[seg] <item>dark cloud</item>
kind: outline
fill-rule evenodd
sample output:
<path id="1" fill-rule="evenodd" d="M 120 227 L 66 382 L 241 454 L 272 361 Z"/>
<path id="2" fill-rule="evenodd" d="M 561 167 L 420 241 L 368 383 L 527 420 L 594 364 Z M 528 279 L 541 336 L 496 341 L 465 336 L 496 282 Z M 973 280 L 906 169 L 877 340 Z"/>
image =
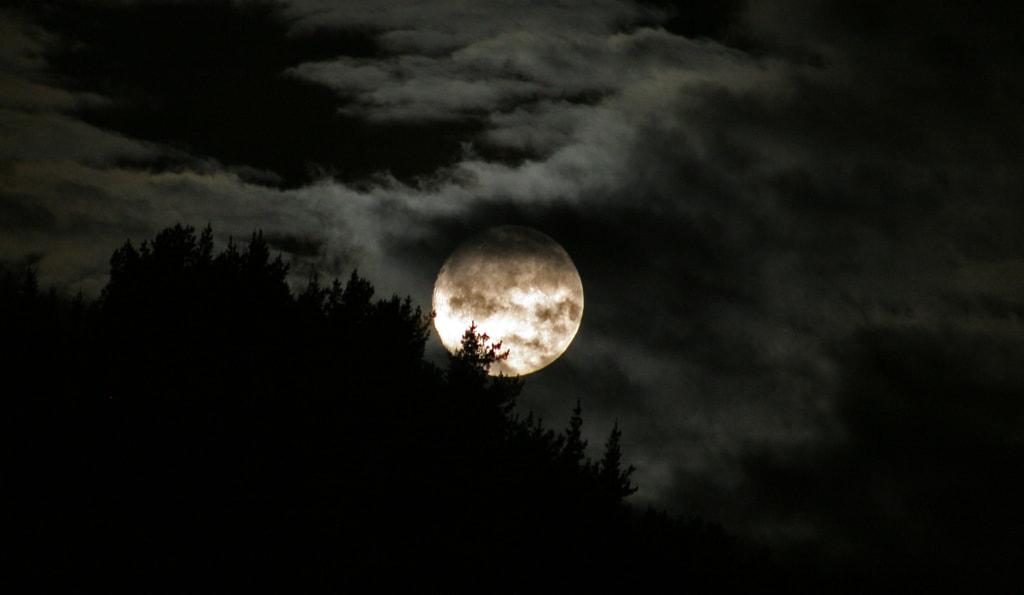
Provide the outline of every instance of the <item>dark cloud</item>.
<path id="1" fill-rule="evenodd" d="M 406 179 L 422 175 L 457 158 L 461 139 L 474 128 L 469 124 L 441 129 L 420 124 L 375 126 L 338 113 L 345 103 L 329 89 L 284 74 L 287 69 L 304 61 L 340 55 L 371 56 L 378 52 L 369 32 L 350 28 L 291 33 L 291 25 L 278 2 L 190 2 L 100 3 L 79 1 L 33 4 L 27 12 L 51 32 L 56 40 L 45 53 L 54 73 L 74 88 L 110 98 L 108 102 L 79 111 L 89 124 L 175 148 L 231 166 L 244 166 L 276 173 L 286 186 L 294 186 L 328 174 L 352 181 L 386 170 Z"/>
<path id="2" fill-rule="evenodd" d="M 449 301 L 453 309 L 457 311 L 466 310 L 470 309 L 482 316 L 490 316 L 502 310 L 506 305 L 494 298 L 491 293 L 484 293 L 473 289 L 473 287 L 464 287 L 459 293 L 453 294 Z"/>
<path id="3" fill-rule="evenodd" d="M 265 239 L 272 248 L 298 256 L 305 257 L 319 256 L 324 246 L 324 241 L 321 239 L 291 235 L 273 233 L 265 235 Z"/>
<path id="4" fill-rule="evenodd" d="M 739 15 L 744 3 L 742 0 L 723 0 L 716 2 L 705 2 L 701 0 L 641 0 L 640 4 L 651 8 L 656 11 L 658 18 L 656 23 L 672 33 L 691 38 L 710 38 L 718 40 L 725 40 Z"/>
<path id="5" fill-rule="evenodd" d="M 552 306 L 538 308 L 534 313 L 537 319 L 545 322 L 556 323 L 562 321 L 560 330 L 567 330 L 568 323 L 563 321 L 574 321 L 578 320 L 582 312 L 579 304 L 571 300 L 566 299 L 554 303 Z"/>
<path id="6" fill-rule="evenodd" d="M 984 588 L 1007 587 L 1019 572 L 1013 561 L 1021 556 L 1019 538 L 1024 522 L 1010 487 L 1018 481 L 1024 452 L 1017 427 L 1024 413 L 1020 399 L 1021 379 L 1010 371 L 1019 367 L 1022 352 L 1019 338 L 1001 340 L 986 334 L 906 328 L 865 330 L 843 346 L 843 386 L 837 410 L 839 424 L 828 441 L 811 448 L 782 448 L 769 444 L 753 446 L 741 456 L 744 479 L 731 489 L 683 479 L 679 486 L 681 500 L 699 501 L 728 517 L 749 506 L 747 527 L 756 527 L 784 546 L 819 544 L 817 555 L 798 549 L 807 564 L 833 565 L 902 581 L 957 581 L 951 584 Z"/>
<path id="7" fill-rule="evenodd" d="M 848 6 L 841 3 L 810 0 L 777 5 L 751 4 L 743 23 L 753 36 L 768 43 L 803 47 L 822 54 L 829 68 L 822 69 L 821 78 L 846 91 L 835 97 L 838 107 L 858 105 L 867 109 L 852 112 L 853 118 L 839 118 L 834 114 L 830 121 L 875 124 L 867 130 L 852 130 L 854 136 L 866 142 L 881 132 L 887 146 L 901 151 L 900 158 L 923 156 L 930 159 L 968 158 L 967 165 L 995 159 L 1000 161 L 1020 146 L 1022 83 L 1017 73 L 1024 58 L 1015 32 L 1022 23 L 1015 14 L 984 4 L 935 6 L 924 2 L 883 3 L 871 1 Z"/>
<path id="8" fill-rule="evenodd" d="M 28 229 L 35 230 L 53 230 L 56 226 L 56 216 L 46 208 L 32 204 L 30 200 L 26 200 L 22 197 L 10 196 L 0 191 L 0 227 L 9 233 Z"/>

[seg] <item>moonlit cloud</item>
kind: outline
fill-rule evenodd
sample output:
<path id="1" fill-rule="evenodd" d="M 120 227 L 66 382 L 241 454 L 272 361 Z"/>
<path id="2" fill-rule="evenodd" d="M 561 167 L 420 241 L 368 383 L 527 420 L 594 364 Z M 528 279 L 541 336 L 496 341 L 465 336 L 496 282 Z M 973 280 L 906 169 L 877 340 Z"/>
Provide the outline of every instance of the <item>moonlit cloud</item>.
<path id="1" fill-rule="evenodd" d="M 4 139 L 8 141 L 0 150 L 0 162 L 35 161 L 88 163 L 102 165 L 121 159 L 151 159 L 160 153 L 159 149 L 147 143 L 128 138 L 102 130 L 65 115 L 49 113 L 28 113 L 21 111 L 0 109 L 0 124 L 7 132 Z"/>

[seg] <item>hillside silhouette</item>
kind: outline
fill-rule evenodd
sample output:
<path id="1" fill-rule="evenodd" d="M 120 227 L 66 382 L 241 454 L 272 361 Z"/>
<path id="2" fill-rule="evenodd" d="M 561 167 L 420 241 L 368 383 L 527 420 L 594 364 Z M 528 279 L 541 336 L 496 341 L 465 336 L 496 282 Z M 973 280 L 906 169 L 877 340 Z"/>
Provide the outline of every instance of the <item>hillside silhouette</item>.
<path id="1" fill-rule="evenodd" d="M 49 584 L 77 585 L 79 590 L 214 591 L 254 588 L 372 592 L 410 584 L 418 590 L 458 589 L 484 593 L 627 588 L 643 592 L 665 583 L 696 592 L 764 591 L 781 580 L 768 562 L 714 524 L 633 509 L 626 500 L 635 489 L 617 425 L 594 461 L 581 432 L 585 395 L 566 395 L 577 407 L 560 431 L 515 407 L 522 379 L 488 376 L 488 367 L 507 354 L 474 328 L 467 329 L 460 350 L 442 368 L 423 360 L 432 318 L 406 298 L 378 298 L 371 283 L 354 272 L 345 282 L 322 283 L 314 276 L 297 295 L 286 284 L 287 266 L 272 256 L 261 234 L 216 253 L 212 231 L 177 225 L 136 247 L 129 241 L 111 256 L 109 282 L 95 303 L 40 289 L 31 267 L 6 267 L 0 277 L 7 435 L 14 439 L 7 490 L 16 500 L 8 533 L 18 565 L 41 591 Z"/>

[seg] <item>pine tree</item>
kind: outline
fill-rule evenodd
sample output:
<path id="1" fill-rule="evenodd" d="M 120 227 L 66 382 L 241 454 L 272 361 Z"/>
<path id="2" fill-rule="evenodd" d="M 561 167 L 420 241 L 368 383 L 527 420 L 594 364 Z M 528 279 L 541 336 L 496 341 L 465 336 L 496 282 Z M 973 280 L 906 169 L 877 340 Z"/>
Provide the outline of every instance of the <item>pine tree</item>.
<path id="1" fill-rule="evenodd" d="M 477 333 L 477 327 L 474 322 L 465 332 L 462 337 L 460 347 L 454 354 L 449 354 L 448 368 L 446 374 L 449 385 L 457 390 L 485 391 L 488 386 L 496 386 L 494 381 L 489 382 L 488 373 L 492 365 L 508 358 L 509 350 L 501 351 L 501 342 L 489 343 L 490 337 L 485 333 Z"/>
<path id="2" fill-rule="evenodd" d="M 622 469 L 621 464 L 622 457 L 620 441 L 621 437 L 621 430 L 616 422 L 610 435 L 605 445 L 604 453 L 598 467 L 598 476 L 603 489 L 605 490 L 618 501 L 632 494 L 637 491 L 637 487 L 631 484 L 630 477 L 636 469 L 634 465 L 629 465 L 626 469 Z"/>
<path id="3" fill-rule="evenodd" d="M 573 467 L 577 467 L 584 464 L 587 441 L 582 438 L 582 425 L 583 423 L 581 401 L 578 399 L 569 422 L 569 426 L 565 432 L 565 439 L 562 449 L 561 457 L 564 462 Z"/>
<path id="4" fill-rule="evenodd" d="M 463 334 L 460 350 L 450 356 L 445 378 L 457 409 L 466 417 L 466 423 L 477 426 L 472 431 L 492 442 L 503 440 L 510 429 L 512 410 L 524 383 L 519 377 L 488 376 L 491 365 L 509 357 L 509 350 L 502 351 L 500 342 L 492 343 L 486 333 L 478 333 L 474 323 Z"/>

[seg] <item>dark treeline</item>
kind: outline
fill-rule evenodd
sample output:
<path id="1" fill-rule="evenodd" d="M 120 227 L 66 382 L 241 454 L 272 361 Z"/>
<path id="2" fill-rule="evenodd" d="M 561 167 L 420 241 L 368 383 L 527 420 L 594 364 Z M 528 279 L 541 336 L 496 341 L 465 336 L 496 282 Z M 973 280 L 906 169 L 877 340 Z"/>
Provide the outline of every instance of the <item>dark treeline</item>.
<path id="1" fill-rule="evenodd" d="M 0 330 L 3 334 L 4 419 L 12 447 L 3 490 L 14 498 L 6 534 L 18 566 L 43 589 L 54 581 L 86 590 L 213 591 L 272 586 L 305 590 L 383 590 L 408 583 L 427 591 L 456 586 L 482 593 L 618 587 L 646 591 L 664 583 L 689 591 L 765 591 L 782 580 L 766 560 L 713 524 L 632 509 L 625 498 L 635 490 L 614 429 L 596 462 L 588 458 L 580 404 L 561 432 L 514 408 L 522 380 L 487 376 L 488 366 L 503 355 L 487 338 L 467 329 L 462 350 L 441 369 L 423 360 L 431 319 L 407 298 L 376 299 L 373 286 L 355 273 L 345 282 L 322 284 L 315 278 L 296 296 L 286 284 L 287 268 L 257 233 L 244 248 L 234 243 L 215 255 L 211 230 L 174 226 L 136 248 L 129 242 L 112 255 L 109 283 L 95 302 L 40 289 L 31 268 L 6 267 L 0 278 Z M 586 394 L 565 397 L 585 404 Z"/>

